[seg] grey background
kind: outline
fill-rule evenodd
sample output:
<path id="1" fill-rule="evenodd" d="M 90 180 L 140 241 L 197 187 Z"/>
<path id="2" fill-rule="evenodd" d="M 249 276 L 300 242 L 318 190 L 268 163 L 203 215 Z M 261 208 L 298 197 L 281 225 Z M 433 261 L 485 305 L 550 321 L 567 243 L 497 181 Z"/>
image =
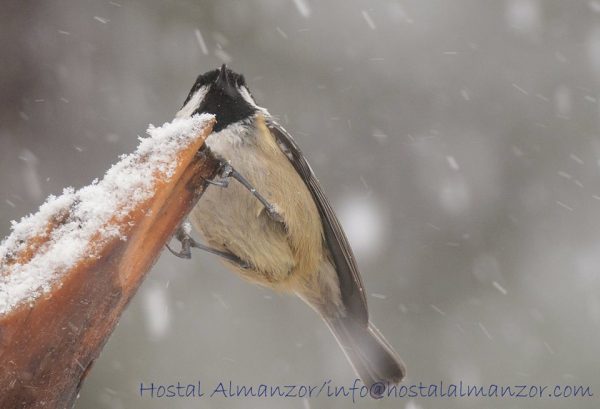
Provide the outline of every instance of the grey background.
<path id="1" fill-rule="evenodd" d="M 274 1 L 16 1 L 3 1 L 0 17 L 0 234 L 9 234 L 9 222 L 37 209 L 48 194 L 58 194 L 65 186 L 81 187 L 102 174 L 122 153 L 132 152 L 148 123 L 160 124 L 173 118 L 197 75 L 225 62 L 245 76 L 258 101 L 279 117 L 303 148 L 340 215 L 356 253 L 368 294 L 372 319 L 405 359 L 409 372 L 408 384 L 415 382 L 590 385 L 600 395 L 599 363 L 600 290 L 600 200 L 599 159 L 600 1 L 421 1 Z M 190 263 L 164 253 L 132 302 L 85 383 L 77 408 L 282 408 L 349 407 L 343 399 L 175 399 L 151 400 L 138 397 L 139 383 L 203 382 L 207 388 L 221 381 L 254 384 L 318 383 L 330 378 L 339 384 L 350 383 L 355 376 L 323 323 L 299 301 L 246 284 L 209 255 L 197 254 Z M 409 399 L 359 402 L 356 407 L 418 408 L 597 408 L 598 398 L 570 400 Z M 201 34 L 207 50 L 200 45 L 195 29 Z"/>

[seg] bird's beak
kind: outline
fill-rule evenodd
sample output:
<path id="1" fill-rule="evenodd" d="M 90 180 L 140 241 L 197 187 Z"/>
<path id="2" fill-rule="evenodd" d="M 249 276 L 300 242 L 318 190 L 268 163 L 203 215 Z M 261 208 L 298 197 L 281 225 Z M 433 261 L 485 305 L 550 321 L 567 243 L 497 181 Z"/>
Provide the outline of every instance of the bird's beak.
<path id="1" fill-rule="evenodd" d="M 219 74 L 216 81 L 216 84 L 223 88 L 226 88 L 229 84 L 230 86 L 230 77 L 228 74 L 228 70 L 226 64 L 222 64 Z"/>

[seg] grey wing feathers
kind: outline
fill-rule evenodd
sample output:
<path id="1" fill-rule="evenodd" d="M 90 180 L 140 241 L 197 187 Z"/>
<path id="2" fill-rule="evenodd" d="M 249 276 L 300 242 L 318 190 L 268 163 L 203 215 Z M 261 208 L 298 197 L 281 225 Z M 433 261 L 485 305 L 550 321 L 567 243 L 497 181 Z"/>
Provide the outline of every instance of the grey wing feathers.
<path id="1" fill-rule="evenodd" d="M 286 155 L 296 170 L 301 176 L 310 191 L 319 210 L 323 225 L 325 239 L 336 269 L 340 285 L 342 300 L 348 315 L 362 324 L 368 325 L 368 313 L 366 299 L 362 282 L 353 253 L 343 230 L 333 210 L 308 162 L 295 142 L 285 129 L 275 122 L 269 120 L 266 125 L 275 138 L 280 148 Z"/>

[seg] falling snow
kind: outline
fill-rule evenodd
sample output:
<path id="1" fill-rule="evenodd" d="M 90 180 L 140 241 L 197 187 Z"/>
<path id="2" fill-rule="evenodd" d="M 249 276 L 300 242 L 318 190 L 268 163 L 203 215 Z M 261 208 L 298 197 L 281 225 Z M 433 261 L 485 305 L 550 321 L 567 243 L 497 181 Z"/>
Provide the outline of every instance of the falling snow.
<path id="1" fill-rule="evenodd" d="M 352 247 L 356 254 L 363 257 L 371 255 L 376 253 L 383 239 L 385 232 L 385 227 L 383 224 L 383 219 L 384 215 L 381 209 L 377 207 L 376 197 L 362 198 L 359 195 L 345 200 L 340 207 L 338 213 Z"/>
<path id="2" fill-rule="evenodd" d="M 199 29 L 195 29 L 194 32 L 198 43 L 201 50 L 204 55 L 208 55 L 209 52 L 206 44 L 200 30 Z"/>
<path id="3" fill-rule="evenodd" d="M 507 290 L 496 281 L 493 281 L 493 285 L 498 291 L 504 295 L 507 295 Z"/>
<path id="4" fill-rule="evenodd" d="M 459 170 L 460 168 L 456 160 L 453 156 L 447 156 L 446 158 L 451 169 L 455 170 Z"/>
<path id="5" fill-rule="evenodd" d="M 363 10 L 362 9 L 361 14 L 369 28 L 372 30 L 376 30 L 376 26 L 372 18 L 369 13 L 365 10 Z"/>
<path id="6" fill-rule="evenodd" d="M 148 332 L 153 339 L 158 339 L 166 335 L 168 331 L 170 320 L 169 303 L 167 298 L 166 289 L 158 285 L 154 284 L 143 292 L 144 297 L 143 300 L 144 315 Z"/>
<path id="7" fill-rule="evenodd" d="M 94 16 L 93 19 L 103 24 L 105 24 L 109 23 L 110 20 L 107 19 L 99 16 Z"/>
<path id="8" fill-rule="evenodd" d="M 296 7 L 298 11 L 302 17 L 306 18 L 310 17 L 311 13 L 311 10 L 306 0 L 293 0 Z"/>
<path id="9" fill-rule="evenodd" d="M 223 62 L 227 64 L 231 63 L 233 59 L 229 54 L 222 49 L 221 48 L 217 48 L 214 52 L 215 56 L 216 56 Z"/>

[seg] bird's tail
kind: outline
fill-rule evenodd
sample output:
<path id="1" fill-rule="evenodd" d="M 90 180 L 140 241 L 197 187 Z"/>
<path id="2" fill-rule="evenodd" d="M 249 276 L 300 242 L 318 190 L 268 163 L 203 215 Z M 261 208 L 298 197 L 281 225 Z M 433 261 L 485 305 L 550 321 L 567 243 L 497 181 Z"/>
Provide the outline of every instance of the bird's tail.
<path id="1" fill-rule="evenodd" d="M 406 371 L 405 366 L 401 359 L 373 324 L 369 322 L 366 326 L 349 317 L 337 317 L 333 318 L 325 318 L 325 320 L 355 371 L 369 390 L 372 397 L 381 397 L 388 385 L 398 383 L 405 377 Z"/>

